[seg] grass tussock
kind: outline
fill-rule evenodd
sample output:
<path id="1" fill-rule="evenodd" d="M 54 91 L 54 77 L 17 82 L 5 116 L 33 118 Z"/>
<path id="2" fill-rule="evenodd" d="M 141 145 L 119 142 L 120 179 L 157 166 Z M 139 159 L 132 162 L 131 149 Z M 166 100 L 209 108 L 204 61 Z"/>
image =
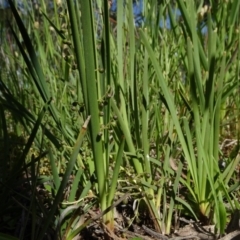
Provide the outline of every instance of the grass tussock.
<path id="1" fill-rule="evenodd" d="M 147 233 L 158 238 L 164 235 L 170 236 L 192 220 L 201 225 L 214 225 L 214 236 L 224 235 L 232 213 L 239 209 L 239 105 L 239 71 L 240 67 L 239 0 L 217 2 L 212 0 L 208 6 L 201 1 L 145 1 L 143 8 L 144 21 L 136 26 L 132 1 L 117 1 L 117 11 L 113 16 L 109 11 L 109 1 L 55 1 L 50 5 L 44 1 L 34 4 L 23 3 L 25 14 L 21 7 L 9 1 L 10 7 L 0 20 L 1 31 L 0 60 L 0 121 L 1 125 L 0 138 L 1 160 L 0 179 L 1 192 L 0 209 L 0 236 L 10 239 L 80 239 L 89 236 L 107 239 L 142 239 Z M 136 226 L 142 230 L 136 233 Z"/>

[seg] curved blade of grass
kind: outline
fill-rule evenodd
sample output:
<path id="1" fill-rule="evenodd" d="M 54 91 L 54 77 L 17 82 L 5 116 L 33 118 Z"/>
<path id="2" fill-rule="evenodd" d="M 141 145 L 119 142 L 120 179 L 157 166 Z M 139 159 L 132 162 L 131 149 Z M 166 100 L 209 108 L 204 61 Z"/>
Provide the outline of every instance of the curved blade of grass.
<path id="1" fill-rule="evenodd" d="M 198 219 L 198 218 L 192 208 L 190 204 L 182 199 L 180 197 L 176 196 L 176 201 L 177 201 L 182 204 L 182 205 L 186 207 L 186 209 L 188 209 L 195 218 L 197 221 Z"/>
<path id="2" fill-rule="evenodd" d="M 87 226 L 88 226 L 95 221 L 99 219 L 109 212 L 110 211 L 112 210 L 117 206 L 125 199 L 130 195 L 128 194 L 126 194 L 123 196 L 110 206 L 105 209 L 104 211 L 97 215 L 93 217 L 91 217 L 84 222 L 85 223 L 81 225 L 81 226 L 77 228 L 73 231 L 71 233 L 68 237 L 67 240 L 71 240 L 78 234 Z"/>
<path id="3" fill-rule="evenodd" d="M 69 206 L 68 206 L 61 212 L 58 223 L 56 229 L 55 235 L 55 239 L 59 239 L 59 236 L 61 236 L 61 227 L 62 223 L 64 226 L 65 222 L 66 221 L 64 221 L 67 216 L 71 214 L 74 210 L 78 212 L 78 210 L 80 206 L 76 204 L 73 205 Z M 64 237 L 63 239 L 65 239 Z"/>
<path id="4" fill-rule="evenodd" d="M 40 240 L 44 238 L 44 235 L 54 217 L 55 213 L 60 202 L 64 193 L 64 190 L 67 184 L 69 177 L 70 176 L 75 164 L 77 157 L 78 153 L 79 155 L 79 150 L 82 144 L 84 137 L 86 133 L 87 127 L 90 120 L 90 115 L 86 120 L 84 124 L 81 129 L 74 147 L 73 150 L 72 154 L 69 161 L 65 172 L 60 186 L 59 187 L 57 194 L 54 200 L 53 204 L 46 220 L 45 221 L 43 227 L 42 225 L 42 230 L 40 236 L 39 234 L 39 238 Z"/>
<path id="5" fill-rule="evenodd" d="M 64 236 L 63 239 L 66 239 L 66 236 L 71 235 L 73 231 L 80 227 L 78 222 L 75 226 L 74 223 L 75 219 L 81 217 L 81 211 L 83 207 L 82 207 L 80 203 L 83 202 L 84 204 L 84 199 L 87 195 L 92 186 L 90 180 L 85 186 L 82 192 L 80 197 L 77 201 L 69 202 L 65 202 L 66 205 L 70 204 L 72 206 L 70 206 L 63 210 L 61 214 L 57 225 L 55 237 L 57 240 L 57 234 L 61 235 L 62 232 Z M 68 222 L 64 221 L 65 218 L 67 214 L 71 214 L 72 210 L 76 210 L 75 211 Z M 97 203 L 93 201 L 92 205 L 96 204 Z"/>

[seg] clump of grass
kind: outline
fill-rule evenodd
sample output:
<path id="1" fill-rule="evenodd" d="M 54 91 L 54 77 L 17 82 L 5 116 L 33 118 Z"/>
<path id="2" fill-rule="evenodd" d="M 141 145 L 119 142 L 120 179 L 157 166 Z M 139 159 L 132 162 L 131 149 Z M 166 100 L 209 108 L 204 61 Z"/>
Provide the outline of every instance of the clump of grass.
<path id="1" fill-rule="evenodd" d="M 113 208 L 116 195 L 131 195 L 134 200 L 135 219 L 142 206 L 150 214 L 151 222 L 156 231 L 169 235 L 173 229 L 173 214 L 193 217 L 207 224 L 214 222 L 219 233 L 224 233 L 228 213 L 227 202 L 233 209 L 239 207 L 236 203 L 238 183 L 232 185 L 231 180 L 240 159 L 236 154 L 222 171 L 219 167 L 219 145 L 227 135 L 238 140 L 238 100 L 235 95 L 238 91 L 239 57 L 237 43 L 239 39 L 237 13 L 240 7 L 237 0 L 226 3 L 212 3 L 212 8 L 208 8 L 203 18 L 199 17 L 204 6 L 200 3 L 177 1 L 174 6 L 168 2 L 145 4 L 144 9 L 145 21 L 140 29 L 135 27 L 131 0 L 124 5 L 119 0 L 117 4 L 117 22 L 116 29 L 112 29 L 109 20 L 108 1 L 94 3 L 83 0 L 78 2 L 54 3 L 49 14 L 44 2 L 36 9 L 31 12 L 31 20 L 20 16 L 11 2 L 11 7 L 16 23 L 12 23 L 11 28 L 15 43 L 7 47 L 8 66 L 4 65 L 6 72 L 1 74 L 1 106 L 12 113 L 11 124 L 18 132 L 25 131 L 39 149 L 40 157 L 33 157 L 27 162 L 27 153 L 31 146 L 27 142 L 22 159 L 17 164 L 30 168 L 34 185 L 42 183 L 45 190 L 52 193 L 51 211 L 43 208 L 35 209 L 35 202 L 31 201 L 33 222 L 32 237 L 42 239 L 45 232 L 51 228 L 57 230 L 54 234 L 70 240 L 79 234 L 86 225 L 82 221 L 79 209 L 85 214 L 96 200 L 102 212 L 102 221 L 110 231 L 114 231 L 114 221 Z M 49 169 L 48 178 L 39 169 L 39 162 L 43 152 Z M 44 223 L 41 230 L 34 220 L 39 210 L 44 212 L 42 219 Z M 159 28 L 159 21 L 166 20 L 166 15 L 170 19 L 171 29 Z M 174 13 L 176 8 L 182 12 L 180 19 Z M 202 26 L 207 26 L 207 34 L 202 33 Z M 8 137 L 8 130 L 6 126 L 4 135 Z M 226 15 L 227 11 L 231 12 L 232 16 Z M 66 207 L 64 203 L 73 203 Z M 96 22 L 95 14 L 99 14 Z M 13 82 L 6 81 L 9 77 Z M 236 111 L 230 112 L 233 107 Z"/>

